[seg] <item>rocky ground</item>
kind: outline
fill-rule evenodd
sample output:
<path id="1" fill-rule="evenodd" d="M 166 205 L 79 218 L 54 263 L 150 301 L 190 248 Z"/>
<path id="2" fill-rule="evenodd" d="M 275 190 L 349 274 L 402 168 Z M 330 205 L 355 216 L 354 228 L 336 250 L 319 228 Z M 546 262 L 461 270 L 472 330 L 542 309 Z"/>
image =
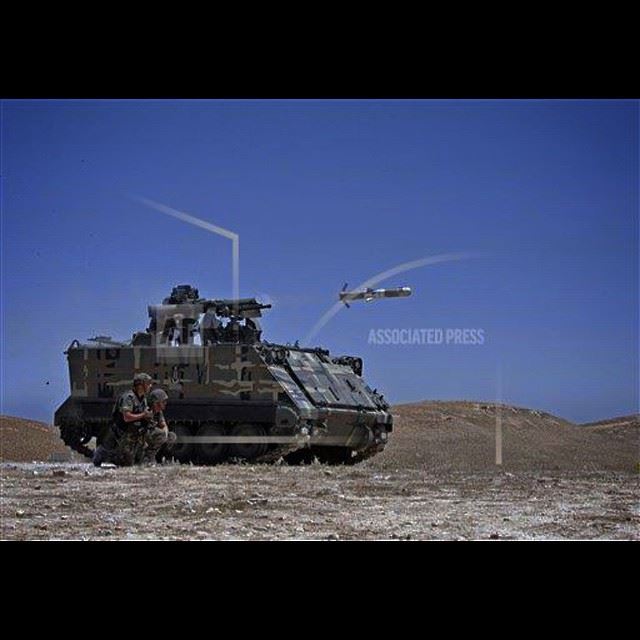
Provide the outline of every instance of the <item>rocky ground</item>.
<path id="1" fill-rule="evenodd" d="M 87 463 L 50 461 L 59 444 L 52 429 L 51 452 L 42 443 L 42 432 L 32 439 L 26 420 L 19 430 L 5 428 L 8 418 L 2 417 L 2 449 L 4 462 L 0 464 L 0 537 L 11 540 L 94 539 L 388 540 L 617 539 L 640 540 L 640 495 L 638 475 L 640 421 L 636 415 L 590 425 L 576 425 L 547 414 L 518 408 L 466 402 L 430 402 L 394 407 L 398 422 L 386 451 L 356 467 L 236 465 L 200 467 L 173 464 L 150 468 L 98 469 Z M 503 424 L 503 466 L 495 466 L 495 433 L 496 413 Z M 29 459 L 29 444 L 38 441 L 41 448 L 35 462 L 8 461 L 7 452 L 18 451 L 13 460 Z M 15 438 L 26 441 L 18 449 Z"/>
<path id="2" fill-rule="evenodd" d="M 357 540 L 402 539 L 410 540 L 525 539 L 640 539 L 640 514 L 637 476 L 612 472 L 580 474 L 562 473 L 432 473 L 416 469 L 399 469 L 381 473 L 367 464 L 356 468 L 313 465 L 305 467 L 222 466 L 211 468 L 173 465 L 156 468 L 94 469 L 85 464 L 2 464 L 2 539 L 128 539 Z"/>

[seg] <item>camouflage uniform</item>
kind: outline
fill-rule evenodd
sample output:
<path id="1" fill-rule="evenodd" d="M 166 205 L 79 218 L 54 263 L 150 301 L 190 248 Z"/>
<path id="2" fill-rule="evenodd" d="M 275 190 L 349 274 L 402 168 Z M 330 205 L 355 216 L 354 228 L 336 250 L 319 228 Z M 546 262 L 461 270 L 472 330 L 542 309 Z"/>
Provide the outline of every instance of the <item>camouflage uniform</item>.
<path id="1" fill-rule="evenodd" d="M 152 424 L 149 429 L 147 429 L 144 435 L 144 442 L 145 448 L 142 458 L 142 462 L 151 463 L 155 461 L 157 453 L 168 440 L 172 443 L 175 438 L 175 434 L 169 433 L 167 425 L 162 411 L 154 413 Z"/>
<path id="2" fill-rule="evenodd" d="M 122 394 L 115 404 L 112 415 L 113 422 L 105 439 L 96 451 L 97 456 L 97 462 L 109 462 L 121 466 L 130 466 L 141 459 L 143 451 L 147 421 L 141 421 L 126 423 L 123 416 L 124 412 L 139 414 L 148 411 L 148 407 L 146 397 L 139 398 L 132 389 Z M 94 454 L 94 463 L 96 458 Z"/>
<path id="3" fill-rule="evenodd" d="M 146 463 L 151 463 L 155 462 L 157 454 L 166 443 L 169 448 L 176 442 L 176 434 L 169 431 L 162 409 L 154 412 L 153 418 L 144 436 L 145 448 L 142 461 Z M 164 390 L 158 388 L 151 391 L 147 398 L 147 402 L 151 409 L 158 403 L 158 406 L 164 407 L 164 403 L 168 400 L 168 396 Z"/>

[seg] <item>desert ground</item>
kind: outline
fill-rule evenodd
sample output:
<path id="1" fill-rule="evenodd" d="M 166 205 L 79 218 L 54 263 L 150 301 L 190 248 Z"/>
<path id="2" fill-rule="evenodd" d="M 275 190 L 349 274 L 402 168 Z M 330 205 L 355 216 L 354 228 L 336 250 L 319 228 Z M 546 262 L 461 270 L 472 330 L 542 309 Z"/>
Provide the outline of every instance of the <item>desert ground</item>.
<path id="1" fill-rule="evenodd" d="M 170 464 L 153 467 L 99 469 L 65 447 L 52 426 L 8 416 L 0 416 L 0 537 L 4 540 L 483 540 L 640 540 L 640 417 L 635 415 L 580 426 L 540 411 L 482 402 L 428 402 L 394 406 L 395 427 L 385 452 L 354 467 L 313 464 L 307 466 L 228 464 L 212 467 Z M 502 422 L 503 465 L 495 465 L 495 419 Z"/>

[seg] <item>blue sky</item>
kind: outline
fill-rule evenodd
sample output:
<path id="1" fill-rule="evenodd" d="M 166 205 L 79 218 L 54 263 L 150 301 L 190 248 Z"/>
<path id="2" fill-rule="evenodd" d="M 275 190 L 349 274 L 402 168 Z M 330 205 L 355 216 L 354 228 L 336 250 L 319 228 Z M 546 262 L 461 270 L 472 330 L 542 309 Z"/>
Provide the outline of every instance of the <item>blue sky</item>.
<path id="1" fill-rule="evenodd" d="M 315 342 L 336 352 L 362 355 L 366 379 L 395 403 L 428 399 L 496 399 L 498 368 L 502 371 L 502 398 L 509 403 L 545 410 L 579 422 L 638 411 L 638 103 L 630 101 L 3 101 L 2 111 L 2 412 L 49 421 L 69 389 L 64 349 L 73 340 L 104 333 L 123 340 L 147 325 L 146 304 L 160 302 L 175 283 L 193 283 L 207 297 L 231 296 L 231 242 L 139 204 L 129 194 L 150 198 L 240 234 L 241 295 L 269 296 L 275 304 L 263 321 L 266 338 L 280 343 L 302 338 L 335 300 L 344 281 L 354 285 L 397 264 L 432 255 L 463 252 L 479 254 L 470 259 L 422 267 L 391 279 L 380 286 L 413 286 L 412 298 L 355 305 L 337 314 L 319 333 Z M 483 328 L 483 345 L 377 345 L 367 342 L 371 328 Z"/>

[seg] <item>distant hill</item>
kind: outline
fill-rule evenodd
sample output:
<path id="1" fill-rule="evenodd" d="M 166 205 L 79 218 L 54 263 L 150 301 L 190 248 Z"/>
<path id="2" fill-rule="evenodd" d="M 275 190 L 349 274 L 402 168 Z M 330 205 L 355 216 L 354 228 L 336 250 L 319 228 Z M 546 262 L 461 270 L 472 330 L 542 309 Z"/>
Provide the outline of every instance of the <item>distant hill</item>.
<path id="1" fill-rule="evenodd" d="M 372 459 L 370 464 L 384 468 L 417 467 L 439 470 L 473 471 L 495 469 L 495 449 L 496 417 L 499 409 L 502 422 L 503 470 L 531 470 L 596 471 L 601 470 L 636 471 L 640 458 L 640 421 L 637 415 L 584 425 L 577 425 L 549 413 L 523 408 L 484 402 L 454 401 L 426 401 L 411 404 L 396 405 L 392 409 L 395 419 L 394 430 L 384 453 Z"/>
<path id="2" fill-rule="evenodd" d="M 393 406 L 392 410 L 395 419 L 394 430 L 385 451 L 368 462 L 367 466 L 383 469 L 408 468 L 424 468 L 434 471 L 475 471 L 495 469 L 495 447 L 496 417 L 499 410 L 502 422 L 504 470 L 621 471 L 637 472 L 640 459 L 640 415 L 627 416 L 581 425 L 577 425 L 549 413 L 494 403 L 461 401 L 427 401 Z M 88 461 L 64 445 L 56 428 L 43 423 L 10 416 L 0 416 L 0 461 L 48 461 L 54 459 Z"/>
<path id="3" fill-rule="evenodd" d="M 36 461 L 65 460 L 75 460 L 79 458 L 61 440 L 57 429 L 44 423 L 11 416 L 1 415 L 0 420 L 0 461 L 23 461 L 27 462 Z"/>

